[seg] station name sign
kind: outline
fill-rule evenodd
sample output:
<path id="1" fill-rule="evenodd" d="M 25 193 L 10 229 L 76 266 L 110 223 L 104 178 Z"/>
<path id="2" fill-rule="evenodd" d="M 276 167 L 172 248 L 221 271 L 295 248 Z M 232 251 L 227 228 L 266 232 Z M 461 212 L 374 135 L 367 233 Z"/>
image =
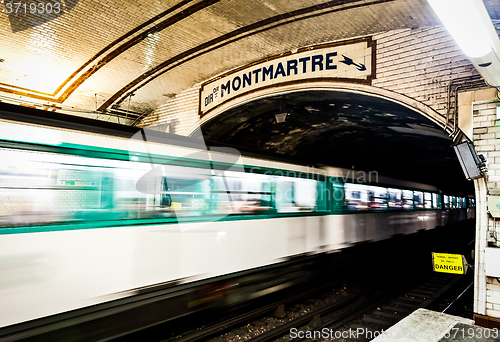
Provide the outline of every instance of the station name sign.
<path id="1" fill-rule="evenodd" d="M 294 53 L 290 52 L 247 65 L 217 77 L 202 84 L 200 91 L 200 117 L 204 117 L 211 110 L 229 100 L 265 88 L 314 81 L 326 81 L 349 82 L 371 84 L 371 80 L 375 78 L 375 42 L 370 38 L 359 39 L 319 45 L 301 49 Z"/>

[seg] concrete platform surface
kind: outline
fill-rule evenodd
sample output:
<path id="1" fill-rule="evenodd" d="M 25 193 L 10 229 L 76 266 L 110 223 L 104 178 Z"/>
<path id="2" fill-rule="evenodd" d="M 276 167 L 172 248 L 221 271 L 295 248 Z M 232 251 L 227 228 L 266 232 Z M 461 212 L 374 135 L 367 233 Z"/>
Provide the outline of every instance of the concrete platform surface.
<path id="1" fill-rule="evenodd" d="M 418 309 L 409 316 L 405 318 L 371 341 L 376 342 L 385 342 L 389 341 L 408 342 L 452 342 L 456 341 L 471 342 L 500 341 L 500 331 L 493 329 L 488 329 L 473 325 L 473 320 L 441 313 L 425 309 Z"/>

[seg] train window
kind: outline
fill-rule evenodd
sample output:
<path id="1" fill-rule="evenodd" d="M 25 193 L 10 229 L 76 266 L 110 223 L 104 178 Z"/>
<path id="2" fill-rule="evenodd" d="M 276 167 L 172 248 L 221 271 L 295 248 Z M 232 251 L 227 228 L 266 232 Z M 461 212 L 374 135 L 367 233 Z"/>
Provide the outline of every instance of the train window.
<path id="1" fill-rule="evenodd" d="M 413 191 L 409 190 L 403 190 L 403 208 L 406 209 L 412 209 L 414 208 L 414 204 Z"/>
<path id="2" fill-rule="evenodd" d="M 366 210 L 370 207 L 368 205 L 369 201 L 368 196 L 367 186 L 358 184 L 346 183 L 345 186 L 345 197 L 347 204 L 347 210 Z"/>
<path id="3" fill-rule="evenodd" d="M 455 196 L 451 196 L 450 199 L 450 207 L 451 209 L 455 209 L 457 206 L 456 198 Z"/>
<path id="4" fill-rule="evenodd" d="M 429 209 L 433 208 L 432 207 L 432 194 L 428 192 L 425 192 L 424 195 L 424 208 Z"/>
<path id="5" fill-rule="evenodd" d="M 116 211 L 112 211 L 113 203 L 112 194 L 113 164 L 94 159 L 45 153 L 27 153 L 23 151 L 11 150 L 0 150 L 0 158 L 2 162 L 0 168 L 0 225 L 35 224 L 75 220 L 113 219 L 120 216 Z"/>
<path id="6" fill-rule="evenodd" d="M 170 174 L 168 178 L 164 176 L 158 179 L 159 185 L 159 192 L 155 196 L 154 204 L 155 209 L 176 208 L 178 210 L 183 210 L 200 211 L 208 208 L 208 196 L 205 195 L 208 190 L 208 185 L 207 180 L 200 178 L 191 178 L 181 177 L 178 175 L 174 178 Z"/>
<path id="7" fill-rule="evenodd" d="M 28 153 L 21 151 L 0 150 L 0 159 L 4 161 L 0 167 L 0 225 L 35 223 L 43 223 L 79 220 L 83 221 L 149 218 L 167 218 L 177 216 L 198 216 L 208 213 L 245 213 L 272 209 L 271 176 L 248 174 L 243 178 L 240 173 L 225 171 L 226 177 L 212 177 L 210 170 L 169 165 L 152 169 L 150 164 L 145 163 L 88 158 L 48 153 Z M 314 181 L 314 195 L 316 190 Z"/>
<path id="8" fill-rule="evenodd" d="M 384 210 L 388 208 L 388 198 L 387 189 L 385 188 L 373 186 L 367 186 L 369 205 L 369 209 L 374 210 Z"/>
<path id="9" fill-rule="evenodd" d="M 450 197 L 448 195 L 444 195 L 444 209 L 450 209 Z"/>
<path id="10" fill-rule="evenodd" d="M 424 208 L 424 197 L 423 192 L 416 191 L 415 193 L 414 191 L 414 204 L 415 208 L 421 209 Z"/>
<path id="11" fill-rule="evenodd" d="M 276 177 L 276 192 L 275 196 L 277 213 L 296 212 L 311 212 L 316 210 L 317 192 L 317 181 L 308 179 L 285 177 Z"/>
<path id="12" fill-rule="evenodd" d="M 219 175 L 212 178 L 212 184 L 210 206 L 212 213 L 219 214 L 246 214 L 268 210 L 272 209 L 272 196 L 271 185 L 272 177 L 258 174 L 247 173 L 243 174 L 237 172 L 227 171 L 223 175 Z"/>
<path id="13" fill-rule="evenodd" d="M 309 179 L 229 171 L 213 176 L 212 170 L 172 165 L 153 165 L 147 163 L 99 159 L 48 153 L 29 153 L 13 150 L 0 150 L 0 174 L 0 225 L 53 222 L 79 220 L 83 221 L 152 218 L 169 218 L 187 216 L 246 214 L 265 212 L 328 212 L 330 195 L 327 183 Z M 343 191 L 335 191 L 342 195 L 338 202 L 343 209 Z M 339 184 L 336 188 L 343 190 L 343 185 Z"/>
<path id="14" fill-rule="evenodd" d="M 389 194 L 389 200 L 388 204 L 390 209 L 399 209 L 403 207 L 402 194 L 402 190 L 389 188 L 388 190 Z"/>
<path id="15" fill-rule="evenodd" d="M 432 196 L 432 208 L 435 209 L 439 209 L 439 195 L 437 193 L 433 193 Z"/>
<path id="16" fill-rule="evenodd" d="M 177 216 L 200 216 L 209 209 L 210 197 L 210 175 L 197 168 L 185 168 L 172 166 L 151 168 L 147 172 L 147 165 L 142 163 L 127 163 L 115 169 L 110 179 L 110 188 L 109 195 L 114 201 L 113 210 L 120 213 L 122 218 L 134 219 L 145 218 L 167 218 Z"/>

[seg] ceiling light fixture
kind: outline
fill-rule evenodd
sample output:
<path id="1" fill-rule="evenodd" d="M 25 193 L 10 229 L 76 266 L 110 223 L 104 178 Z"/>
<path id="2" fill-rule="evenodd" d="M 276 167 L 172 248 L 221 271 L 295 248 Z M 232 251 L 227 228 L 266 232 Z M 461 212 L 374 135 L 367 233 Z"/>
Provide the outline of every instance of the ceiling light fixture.
<path id="1" fill-rule="evenodd" d="M 278 113 L 280 114 L 275 114 L 275 116 L 277 123 L 282 123 L 286 121 L 286 116 L 287 118 L 288 113 Z"/>
<path id="2" fill-rule="evenodd" d="M 280 113 L 276 114 L 275 115 L 275 116 L 277 123 L 282 123 L 286 121 L 286 117 L 290 114 L 286 112 L 285 107 L 284 98 L 282 97 L 280 98 L 279 109 Z"/>
<path id="3" fill-rule="evenodd" d="M 481 12 L 481 7 L 485 8 L 482 1 L 468 0 L 427 0 L 449 32 L 467 56 L 472 57 L 482 57 L 492 51 L 492 40 L 489 33 L 488 26 L 492 25 L 490 18 L 486 13 L 487 19 Z"/>
<path id="4" fill-rule="evenodd" d="M 500 55 L 500 41 L 492 22 L 482 0 L 427 0 L 437 15 L 456 42 L 481 74 L 488 84 L 495 86 L 500 86 L 500 60 L 498 56 Z"/>

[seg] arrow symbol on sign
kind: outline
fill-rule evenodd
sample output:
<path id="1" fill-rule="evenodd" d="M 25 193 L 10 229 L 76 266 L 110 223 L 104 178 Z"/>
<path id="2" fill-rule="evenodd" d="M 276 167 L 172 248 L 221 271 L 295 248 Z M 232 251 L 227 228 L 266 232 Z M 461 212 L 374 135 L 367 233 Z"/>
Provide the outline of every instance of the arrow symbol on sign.
<path id="1" fill-rule="evenodd" d="M 359 71 L 363 71 L 367 70 L 364 64 L 359 63 L 361 64 L 354 63 L 354 62 L 351 58 L 347 57 L 344 55 L 341 56 L 345 59 L 339 63 L 343 63 L 349 66 L 352 65 L 356 66 Z"/>

